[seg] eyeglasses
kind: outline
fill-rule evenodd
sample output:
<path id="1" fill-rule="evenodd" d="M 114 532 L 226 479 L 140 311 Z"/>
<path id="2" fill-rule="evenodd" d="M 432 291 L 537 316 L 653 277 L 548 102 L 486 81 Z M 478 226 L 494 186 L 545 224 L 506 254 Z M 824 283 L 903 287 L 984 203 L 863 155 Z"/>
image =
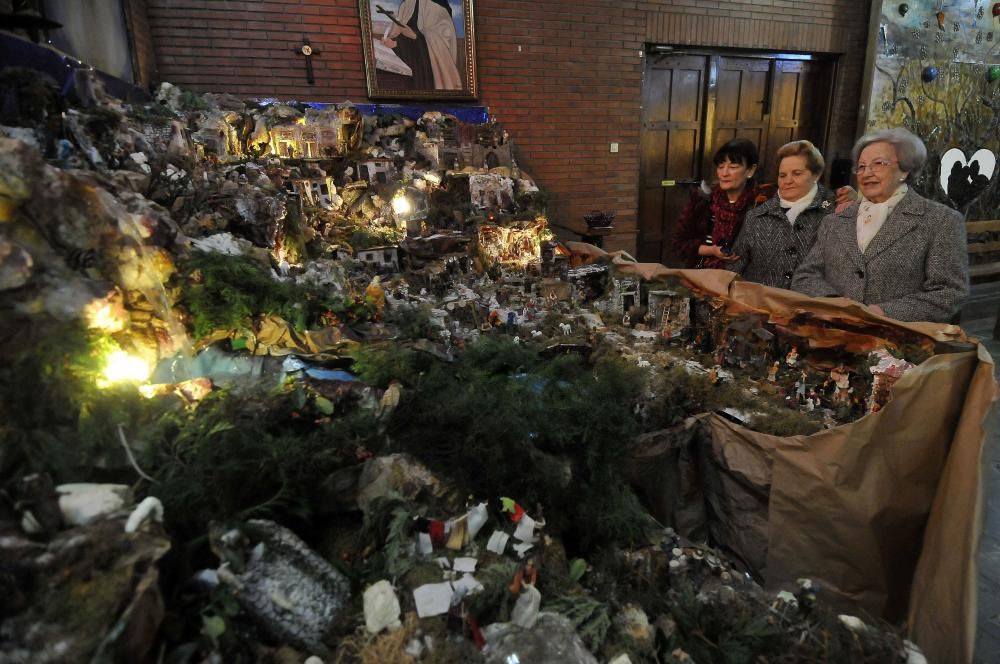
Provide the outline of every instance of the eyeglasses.
<path id="1" fill-rule="evenodd" d="M 890 166 L 898 163 L 899 162 L 882 159 L 876 159 L 868 164 L 856 164 L 855 173 L 859 176 L 869 169 L 876 174 L 884 171 Z"/>

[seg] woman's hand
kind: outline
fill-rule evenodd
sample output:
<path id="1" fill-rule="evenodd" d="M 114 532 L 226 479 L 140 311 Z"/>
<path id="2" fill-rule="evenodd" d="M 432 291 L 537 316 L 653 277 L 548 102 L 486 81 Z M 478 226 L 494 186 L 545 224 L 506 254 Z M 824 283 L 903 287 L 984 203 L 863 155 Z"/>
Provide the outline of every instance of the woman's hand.
<path id="1" fill-rule="evenodd" d="M 389 48 L 392 49 L 396 48 L 397 42 L 393 39 L 386 37 L 381 40 L 382 43 Z"/>
<path id="2" fill-rule="evenodd" d="M 716 245 L 711 245 L 701 244 L 698 249 L 698 255 L 700 256 L 717 258 L 727 262 L 735 261 L 739 259 L 739 256 L 728 254 L 723 252 L 722 248 Z"/>
<path id="3" fill-rule="evenodd" d="M 835 212 L 840 212 L 853 202 L 857 201 L 857 193 L 855 189 L 848 184 L 837 189 L 835 193 L 836 197 L 836 203 Z"/>

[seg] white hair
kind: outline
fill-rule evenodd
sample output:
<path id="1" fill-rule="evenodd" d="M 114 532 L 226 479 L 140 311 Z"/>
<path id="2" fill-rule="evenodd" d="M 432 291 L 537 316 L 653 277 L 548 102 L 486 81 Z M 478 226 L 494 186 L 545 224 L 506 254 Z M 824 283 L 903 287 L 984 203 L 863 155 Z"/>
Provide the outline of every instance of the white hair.
<path id="1" fill-rule="evenodd" d="M 867 146 L 879 142 L 886 142 L 892 145 L 896 152 L 900 170 L 908 174 L 907 181 L 909 181 L 918 174 L 927 161 L 927 150 L 922 140 L 917 136 L 905 128 L 891 128 L 877 131 L 862 136 L 855 144 L 852 150 L 852 159 L 856 165 L 860 154 Z"/>

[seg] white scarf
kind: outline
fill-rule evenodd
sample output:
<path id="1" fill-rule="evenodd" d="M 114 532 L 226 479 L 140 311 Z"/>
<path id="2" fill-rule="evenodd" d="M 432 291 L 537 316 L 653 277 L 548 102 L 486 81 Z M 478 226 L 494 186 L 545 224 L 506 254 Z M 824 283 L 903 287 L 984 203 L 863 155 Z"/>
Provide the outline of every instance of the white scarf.
<path id="1" fill-rule="evenodd" d="M 908 185 L 902 184 L 887 200 L 881 203 L 874 203 L 863 197 L 860 204 L 856 224 L 858 247 L 863 255 L 872 240 L 881 228 L 898 203 L 908 191 Z"/>
<path id="2" fill-rule="evenodd" d="M 800 213 L 813 202 L 818 192 L 818 185 L 814 182 L 812 187 L 806 195 L 795 201 L 789 201 L 781 197 L 779 192 L 779 199 L 780 207 L 785 209 L 787 218 L 790 224 L 794 225 L 795 222 Z"/>

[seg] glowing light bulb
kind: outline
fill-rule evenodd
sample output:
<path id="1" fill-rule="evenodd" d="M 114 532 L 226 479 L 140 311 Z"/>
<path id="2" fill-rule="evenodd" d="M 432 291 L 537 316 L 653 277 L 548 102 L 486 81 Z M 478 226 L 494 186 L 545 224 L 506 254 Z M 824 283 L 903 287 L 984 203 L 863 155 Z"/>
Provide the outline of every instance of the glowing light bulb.
<path id="1" fill-rule="evenodd" d="M 413 208 L 412 203 L 409 198 L 403 195 L 397 195 L 392 200 L 392 206 L 393 210 L 396 215 L 405 215 L 410 214 Z"/>
<path id="2" fill-rule="evenodd" d="M 98 381 L 100 387 L 106 387 L 119 382 L 145 382 L 151 374 L 151 370 L 147 363 L 140 358 L 133 356 L 122 350 L 117 350 L 110 353 L 107 358 L 102 380 Z"/>
<path id="3" fill-rule="evenodd" d="M 123 308 L 106 299 L 96 299 L 84 307 L 84 314 L 91 329 L 96 329 L 111 334 L 119 332 L 125 329 L 127 325 L 127 316 Z"/>

